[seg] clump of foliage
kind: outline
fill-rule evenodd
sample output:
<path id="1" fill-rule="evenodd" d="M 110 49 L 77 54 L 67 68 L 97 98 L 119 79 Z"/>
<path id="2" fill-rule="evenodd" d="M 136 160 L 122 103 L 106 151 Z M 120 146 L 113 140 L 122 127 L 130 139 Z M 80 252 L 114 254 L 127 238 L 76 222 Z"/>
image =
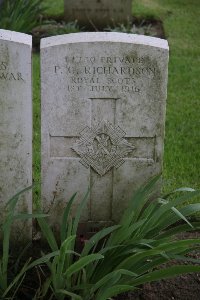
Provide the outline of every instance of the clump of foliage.
<path id="1" fill-rule="evenodd" d="M 146 25 L 142 22 L 138 25 L 133 24 L 131 21 L 127 21 L 127 23 L 123 24 L 118 24 L 118 25 L 113 27 L 109 26 L 105 29 L 105 31 L 114 32 L 119 32 L 133 34 L 146 35 L 155 36 L 156 34 L 153 29 L 151 24 Z"/>
<path id="2" fill-rule="evenodd" d="M 11 237 L 12 227 L 17 220 L 26 220 L 30 219 L 35 218 L 45 217 L 47 215 L 41 214 L 36 214 L 20 213 L 16 212 L 16 207 L 19 200 L 20 202 L 20 196 L 27 191 L 31 189 L 30 187 L 24 189 L 11 198 L 8 202 L 6 206 L 4 219 L 0 227 L 0 236 L 2 243 L 0 250 L 0 299 L 16 299 L 15 297 L 25 277 L 27 271 L 36 266 L 44 262 L 45 261 L 45 257 L 31 262 L 31 258 L 28 258 L 27 260 L 21 268 L 19 268 L 20 262 L 24 253 L 24 251 L 19 255 L 14 264 L 10 257 L 10 241 Z"/>
<path id="3" fill-rule="evenodd" d="M 95 234 L 89 240 L 85 240 L 84 246 L 80 253 L 76 253 L 75 242 L 77 235 L 77 230 L 82 210 L 87 201 L 88 192 L 77 209 L 75 217 L 71 218 L 70 211 L 71 207 L 76 195 L 74 194 L 68 203 L 63 214 L 60 230 L 60 244 L 44 218 L 37 219 L 43 234 L 45 236 L 52 251 L 52 253 L 46 255 L 46 263 L 50 271 L 50 275 L 47 279 L 42 288 L 37 291 L 36 299 L 44 299 L 48 294 L 48 300 L 54 297 L 59 300 L 69 299 L 86 300 L 106 300 L 123 292 L 132 291 L 142 284 L 153 281 L 171 277 L 188 272 L 200 272 L 200 265 L 180 265 L 158 269 L 160 265 L 174 259 L 179 260 L 190 260 L 185 255 L 200 244 L 200 239 L 174 240 L 174 236 L 178 233 L 199 229 L 200 227 L 200 222 L 190 222 L 187 217 L 192 215 L 200 210 L 200 203 L 192 204 L 186 204 L 191 198 L 199 196 L 200 192 L 189 188 L 182 188 L 162 197 L 156 198 L 152 201 L 150 201 L 153 192 L 159 178 L 155 177 L 148 183 L 136 191 L 133 196 L 128 207 L 123 216 L 120 224 L 105 228 Z M 184 223 L 178 223 L 181 219 Z M 172 199 L 169 198 L 173 195 Z"/>
<path id="4" fill-rule="evenodd" d="M 80 28 L 76 21 L 67 23 L 63 22 L 59 23 L 53 20 L 46 20 L 43 25 L 35 27 L 33 31 L 32 30 L 33 35 L 35 38 L 40 37 L 38 38 L 65 34 L 73 33 L 77 33 L 78 32 L 83 31 L 83 28 Z"/>
<path id="5" fill-rule="evenodd" d="M 48 32 L 48 36 L 60 35 L 64 34 L 75 33 L 85 30 L 82 28 L 80 28 L 77 22 L 78 21 L 73 21 L 75 22 L 71 22 L 65 23 L 66 22 L 57 23 L 53 23 L 51 22 Z"/>
<path id="6" fill-rule="evenodd" d="M 0 28 L 10 30 L 27 33 L 30 33 L 32 29 L 40 23 L 40 15 L 44 12 L 45 8 L 43 4 L 43 1 L 39 0 L 5 0 L 1 3 L 0 14 Z"/>

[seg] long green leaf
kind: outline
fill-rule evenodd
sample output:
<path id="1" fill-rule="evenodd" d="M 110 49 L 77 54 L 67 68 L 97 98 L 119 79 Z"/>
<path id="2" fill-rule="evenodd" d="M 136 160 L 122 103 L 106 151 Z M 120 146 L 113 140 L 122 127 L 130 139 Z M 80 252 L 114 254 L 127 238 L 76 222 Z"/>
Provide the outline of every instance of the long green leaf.
<path id="1" fill-rule="evenodd" d="M 72 250 L 74 249 L 70 249 L 70 247 L 72 243 L 72 241 L 74 241 L 76 237 L 77 236 L 69 236 L 62 244 L 60 249 L 60 253 L 58 263 L 57 269 L 58 277 L 58 281 L 61 280 L 62 274 L 64 270 L 63 270 L 66 260 L 67 260 L 66 255 L 66 254 L 68 250 Z M 66 266 L 68 267 L 68 265 L 66 262 Z"/>
<path id="2" fill-rule="evenodd" d="M 194 272 L 200 272 L 200 266 L 188 265 L 187 266 L 183 265 L 182 266 L 178 265 L 180 266 L 174 266 L 169 268 L 163 269 L 149 273 L 150 274 L 142 275 L 141 277 L 131 280 L 130 283 L 131 283 L 135 286 L 149 282 L 150 282 L 163 279 L 175 277 L 175 276 L 187 273 Z"/>
<path id="3" fill-rule="evenodd" d="M 164 199 L 166 199 L 170 196 L 178 192 L 194 192 L 195 190 L 195 189 L 188 187 L 184 187 L 176 189 L 169 193 L 163 196 Z"/>
<path id="4" fill-rule="evenodd" d="M 77 194 L 78 193 L 74 193 L 70 199 L 64 211 L 61 224 L 61 228 L 60 232 L 61 236 L 61 243 L 64 242 L 64 241 L 67 237 L 67 223 L 69 216 L 71 207 L 74 200 Z"/>
<path id="5" fill-rule="evenodd" d="M 53 251 L 54 251 L 58 250 L 58 246 L 56 240 L 52 231 L 50 227 L 44 218 L 38 218 L 37 220 L 44 236 L 48 242 L 49 245 L 52 250 Z"/>
<path id="6" fill-rule="evenodd" d="M 2 296 L 2 297 L 6 297 L 6 296 L 10 291 L 12 288 L 18 284 L 18 286 L 16 288 L 17 290 L 22 282 L 21 278 L 23 277 L 25 273 L 28 269 L 28 264 L 29 266 L 30 258 L 24 265 L 20 271 L 17 275 L 9 285 L 4 292 Z"/>
<path id="7" fill-rule="evenodd" d="M 15 204 L 16 199 L 18 199 L 20 195 L 21 195 L 27 191 L 31 190 L 33 187 L 33 185 L 29 186 L 21 190 L 12 197 L 10 198 L 6 204 L 6 208 L 7 207 L 14 204 L 12 203 L 14 202 Z"/>
<path id="8" fill-rule="evenodd" d="M 169 243 L 164 243 L 158 246 L 156 249 L 158 249 L 166 251 L 172 250 L 175 246 L 175 248 L 180 247 L 180 248 L 183 247 L 188 247 L 192 245 L 195 245 L 200 244 L 200 239 L 189 239 L 185 240 L 181 240 L 173 241 Z"/>
<path id="9" fill-rule="evenodd" d="M 3 250 L 2 265 L 2 269 L 3 279 L 2 284 L 5 290 L 7 287 L 7 273 L 9 254 L 9 246 L 10 242 L 11 226 L 12 226 L 14 210 L 11 210 L 6 218 L 6 220 L 4 224 L 3 225 Z"/>
<path id="10" fill-rule="evenodd" d="M 186 201 L 188 201 L 194 197 L 200 195 L 200 191 L 195 191 L 183 195 L 174 199 L 175 200 L 170 201 L 166 204 L 164 204 L 159 208 L 154 216 L 154 224 L 156 224 L 160 218 L 162 218 L 164 214 L 168 211 L 173 207 L 177 207 L 176 206 L 181 204 L 185 202 Z"/>
<path id="11" fill-rule="evenodd" d="M 160 178 L 160 175 L 153 177 L 147 184 L 141 187 L 137 190 L 133 196 L 127 209 L 124 214 L 120 223 L 122 225 L 125 227 L 129 226 L 129 224 L 135 222 L 137 219 L 142 210 L 142 209 L 145 204 L 147 199 L 150 195 L 152 193 L 153 189 Z"/>
<path id="12" fill-rule="evenodd" d="M 173 210 L 175 214 L 177 214 L 178 217 L 184 221 L 192 228 L 193 228 L 192 224 L 188 221 L 190 220 L 187 220 L 187 219 L 179 210 L 174 207 L 172 207 L 172 211 Z"/>
<path id="13" fill-rule="evenodd" d="M 196 192 L 191 192 L 183 195 L 175 199 L 170 201 L 163 199 L 163 203 L 148 220 L 140 229 L 140 232 L 144 237 L 146 233 L 150 231 L 152 236 L 153 232 L 153 229 L 159 228 L 160 223 L 162 223 L 166 222 L 166 224 L 170 225 L 174 223 L 181 218 L 183 219 L 186 215 L 183 213 L 175 218 L 175 220 L 172 219 L 171 223 L 168 221 L 170 220 L 169 215 L 171 209 L 174 208 L 176 209 L 175 206 L 179 205 L 185 202 L 198 195 L 200 195 L 200 191 L 194 191 Z M 155 234 L 159 233 L 155 230 Z M 168 225 L 164 226 L 165 229 Z M 163 228 L 164 227 L 162 225 L 161 228 Z M 159 201 L 162 200 L 161 198 Z M 180 209 L 179 212 L 181 213 Z"/>
<path id="14" fill-rule="evenodd" d="M 52 281 L 52 277 L 50 277 L 52 276 L 48 277 L 45 281 L 42 286 L 41 295 L 42 299 L 45 297 L 51 285 Z M 38 298 L 35 299 L 37 300 L 39 298 L 40 300 L 39 296 Z"/>
<path id="15" fill-rule="evenodd" d="M 3 230 L 3 251 L 2 270 L 2 274 L 4 274 L 2 284 L 4 285 L 4 289 L 8 288 L 7 287 L 7 272 L 9 253 L 9 246 L 10 240 L 11 228 L 14 218 L 14 211 L 17 204 L 17 202 L 19 198 L 19 196 L 32 188 L 32 186 L 30 186 L 23 189 L 12 197 L 7 203 L 6 206 L 7 210 L 8 210 L 6 218 L 2 228 Z"/>
<path id="16" fill-rule="evenodd" d="M 66 290 L 60 289 L 59 289 L 54 292 L 57 294 L 63 294 L 71 297 L 72 300 L 83 300 L 83 298 L 82 297 L 78 295 L 73 293 Z"/>
<path id="17" fill-rule="evenodd" d="M 130 277 L 134 277 L 138 276 L 137 274 L 124 269 L 118 269 L 120 270 L 116 270 L 106 275 L 102 278 L 96 283 L 94 285 L 91 290 L 92 293 L 94 293 L 100 288 L 106 284 L 115 274 L 125 275 Z"/>
<path id="18" fill-rule="evenodd" d="M 137 267 L 137 271 L 138 275 L 142 275 L 148 272 L 152 272 L 152 271 L 154 268 L 159 266 L 166 262 L 170 261 L 169 260 L 168 258 L 161 256 L 159 257 L 154 257 L 151 261 L 151 259 L 145 261 L 144 263 Z"/>
<path id="19" fill-rule="evenodd" d="M 111 235 L 106 245 L 109 246 L 117 244 L 120 244 L 124 242 L 125 241 L 129 241 L 136 230 L 146 222 L 146 219 L 144 219 L 137 222 L 136 222 L 128 227 L 121 226 L 121 228 L 119 229 Z"/>
<path id="20" fill-rule="evenodd" d="M 153 256 L 157 256 L 159 255 L 168 257 L 170 253 L 168 252 L 176 250 L 176 253 L 186 248 L 187 249 L 190 245 L 194 245 L 200 243 L 200 239 L 190 239 L 188 240 L 175 241 L 170 243 L 162 244 L 151 250 L 143 250 L 142 252 L 134 254 L 124 259 L 117 267 L 117 269 L 120 268 L 131 270 L 136 266 L 136 264 L 143 261 L 143 259 L 148 258 Z"/>
<path id="21" fill-rule="evenodd" d="M 99 254 L 90 254 L 90 255 L 80 258 L 79 260 L 70 266 L 64 274 L 65 277 L 69 277 L 75 273 L 79 271 L 87 265 L 97 260 L 103 259 L 105 257 Z"/>
<path id="22" fill-rule="evenodd" d="M 88 254 L 92 248 L 93 247 L 102 239 L 111 233 L 116 230 L 120 227 L 122 227 L 119 225 L 116 225 L 109 227 L 101 230 L 94 235 L 87 241 L 86 242 L 81 254 L 82 257 L 88 255 Z"/>
<path id="23" fill-rule="evenodd" d="M 95 299 L 98 300 L 107 300 L 108 298 L 116 296 L 122 293 L 134 290 L 133 286 L 131 285 L 116 285 L 112 287 L 105 290 L 100 296 Z"/>
<path id="24" fill-rule="evenodd" d="M 115 269 L 119 269 L 123 268 L 124 269 L 133 270 L 135 265 L 138 263 L 144 262 L 143 261 L 144 259 L 149 258 L 153 256 L 157 257 L 159 255 L 163 255 L 163 250 L 155 248 L 156 249 L 148 250 L 144 250 L 140 252 L 134 253 L 134 254 L 127 257 L 122 261 L 121 262 Z"/>
<path id="25" fill-rule="evenodd" d="M 171 225 L 172 225 L 180 219 L 177 215 L 172 214 L 169 214 L 162 216 L 159 221 L 157 225 L 158 227 L 159 225 L 159 230 L 162 230 L 166 228 Z M 180 213 L 186 217 L 198 212 L 199 210 L 200 212 L 200 203 L 195 203 L 197 204 L 192 204 L 185 207 L 179 209 Z"/>
<path id="26" fill-rule="evenodd" d="M 89 193 L 90 193 L 90 189 L 88 189 L 83 199 L 78 207 L 75 217 L 73 224 L 72 235 L 76 235 L 78 226 L 80 220 L 81 214 L 85 206 L 88 199 Z"/>
<path id="27" fill-rule="evenodd" d="M 52 252 L 46 255 L 45 255 L 42 257 L 33 261 L 33 262 L 28 265 L 27 270 L 31 269 L 36 266 L 49 262 L 51 258 L 56 257 L 54 256 L 59 256 L 60 252 L 59 250 Z"/>
<path id="28" fill-rule="evenodd" d="M 193 229 L 186 224 L 180 225 L 177 226 L 166 230 L 166 231 L 159 234 L 154 238 L 161 239 L 167 237 L 172 237 L 177 234 L 180 233 L 190 231 L 199 230 L 200 228 L 200 222 L 192 222 Z"/>

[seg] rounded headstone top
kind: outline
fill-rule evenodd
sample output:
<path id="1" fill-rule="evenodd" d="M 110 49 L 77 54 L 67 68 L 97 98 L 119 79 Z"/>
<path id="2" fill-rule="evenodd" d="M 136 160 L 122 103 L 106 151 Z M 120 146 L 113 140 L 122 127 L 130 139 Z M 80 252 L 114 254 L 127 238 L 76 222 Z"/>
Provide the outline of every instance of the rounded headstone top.
<path id="1" fill-rule="evenodd" d="M 19 43 L 21 44 L 25 44 L 31 46 L 32 46 L 32 36 L 27 34 L 22 33 L 8 30 L 0 29 L 0 40 L 1 40 Z"/>
<path id="2" fill-rule="evenodd" d="M 84 32 L 82 33 L 75 33 L 62 35 L 52 36 L 54 37 L 43 38 L 41 41 L 41 49 L 44 48 L 61 45 L 64 44 L 76 43 L 99 42 L 107 42 L 130 43 L 149 46 L 166 49 L 167 50 L 169 49 L 167 40 L 162 39 L 158 38 L 141 35 L 123 33 L 113 32 Z"/>

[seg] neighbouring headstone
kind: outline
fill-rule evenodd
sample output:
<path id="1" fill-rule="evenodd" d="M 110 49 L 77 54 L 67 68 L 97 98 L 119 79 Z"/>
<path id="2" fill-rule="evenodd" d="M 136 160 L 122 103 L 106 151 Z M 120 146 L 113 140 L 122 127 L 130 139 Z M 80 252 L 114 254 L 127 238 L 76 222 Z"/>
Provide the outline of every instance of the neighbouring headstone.
<path id="1" fill-rule="evenodd" d="M 77 213 L 76 208 L 89 185 L 91 189 L 87 207 L 82 211 L 82 222 L 90 225 L 89 231 L 112 222 L 118 222 L 134 190 L 155 175 L 162 172 L 165 113 L 167 91 L 168 57 L 168 44 L 166 40 L 144 36 L 119 33 L 79 33 L 47 38 L 42 40 L 41 45 L 42 126 L 42 195 L 45 210 L 52 215 L 52 221 L 54 225 L 59 222 L 64 207 L 72 194 L 78 192 L 73 214 Z"/>
<path id="2" fill-rule="evenodd" d="M 112 25 L 115 26 L 119 24 L 125 23 L 132 18 L 131 17 L 132 0 L 76 0 L 78 1 L 70 0 L 65 0 L 64 3 L 65 17 L 66 21 L 73 21 L 77 20 L 80 25 L 89 25 L 95 28 L 96 27 L 104 28 L 108 25 Z"/>
<path id="3" fill-rule="evenodd" d="M 3 219 L 3 214 L 5 210 L 5 205 L 8 200 L 18 192 L 32 184 L 32 81 L 32 68 L 31 63 L 32 37 L 25 34 L 4 30 L 0 30 L 0 198 L 1 224 Z M 32 195 L 30 190 L 20 197 L 17 210 L 22 212 L 26 211 L 30 212 L 32 208 Z M 15 235 L 16 239 L 31 237 L 31 227 L 24 227 L 24 223 L 18 222 L 15 226 Z"/>

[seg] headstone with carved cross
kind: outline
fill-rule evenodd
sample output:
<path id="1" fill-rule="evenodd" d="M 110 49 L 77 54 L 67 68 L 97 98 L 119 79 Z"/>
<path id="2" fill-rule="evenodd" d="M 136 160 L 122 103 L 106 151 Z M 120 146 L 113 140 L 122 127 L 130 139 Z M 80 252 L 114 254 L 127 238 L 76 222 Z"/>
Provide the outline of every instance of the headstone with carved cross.
<path id="1" fill-rule="evenodd" d="M 89 26 L 93 28 L 104 28 L 109 25 L 116 26 L 123 23 L 126 23 L 131 20 L 131 16 L 132 0 L 75 0 L 77 1 L 71 0 L 65 0 L 64 3 L 65 17 L 66 21 L 73 21 L 77 20 L 80 25 Z"/>
<path id="2" fill-rule="evenodd" d="M 3 222 L 3 217 L 7 201 L 18 192 L 32 184 L 32 77 L 31 75 L 32 71 L 31 62 L 32 40 L 31 36 L 25 34 L 4 30 L 0 30 L 0 221 Z M 24 226 L 24 222 L 15 223 L 15 232 L 14 236 L 15 240 L 28 238 L 32 238 L 31 226 Z M 22 195 L 19 200 L 18 210 L 22 212 L 31 212 L 32 204 L 31 190 Z"/>
<path id="3" fill-rule="evenodd" d="M 134 190 L 153 176 L 162 171 L 165 113 L 167 86 L 168 47 L 166 40 L 149 37 L 119 33 L 80 33 L 47 38 L 42 40 L 41 49 L 42 105 L 42 194 L 45 210 L 52 215 L 52 221 L 54 225 L 58 222 L 65 206 L 71 195 L 77 191 L 78 195 L 73 208 L 76 214 L 76 207 L 89 186 L 91 190 L 87 206 L 82 213 L 82 221 L 91 225 L 91 229 L 106 225 L 114 222 L 118 222 Z"/>

